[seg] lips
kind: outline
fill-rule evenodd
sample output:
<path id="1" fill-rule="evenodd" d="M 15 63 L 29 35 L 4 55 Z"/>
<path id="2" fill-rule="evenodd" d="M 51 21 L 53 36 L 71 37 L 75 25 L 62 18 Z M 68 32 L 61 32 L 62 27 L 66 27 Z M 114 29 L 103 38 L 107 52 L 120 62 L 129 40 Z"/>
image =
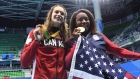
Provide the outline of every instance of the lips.
<path id="1" fill-rule="evenodd" d="M 81 24 L 77 26 L 82 27 L 86 28 L 85 29 L 84 31 L 87 31 L 89 27 L 89 24 L 87 23 L 81 23 Z"/>
<path id="2" fill-rule="evenodd" d="M 81 26 L 86 27 L 89 25 L 85 23 L 83 24 L 81 24 Z"/>
<path id="3" fill-rule="evenodd" d="M 62 17 L 60 16 L 56 16 L 58 15 L 54 16 L 54 20 L 55 19 L 58 21 L 62 21 Z"/>

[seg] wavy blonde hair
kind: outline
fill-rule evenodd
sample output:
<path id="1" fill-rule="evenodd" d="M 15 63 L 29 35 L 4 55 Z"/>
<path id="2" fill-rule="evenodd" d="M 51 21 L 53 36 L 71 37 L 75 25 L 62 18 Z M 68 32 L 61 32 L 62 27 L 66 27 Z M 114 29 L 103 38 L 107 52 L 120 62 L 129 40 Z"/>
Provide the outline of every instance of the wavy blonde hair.
<path id="1" fill-rule="evenodd" d="M 88 10 L 86 9 L 79 9 L 79 10 L 74 12 L 71 17 L 70 19 L 69 28 L 70 33 L 70 37 L 73 37 L 73 34 L 72 34 L 75 28 L 77 28 L 76 23 L 76 18 L 77 14 L 79 14 L 81 12 L 86 13 L 88 17 L 90 22 L 90 26 L 88 30 L 90 32 L 94 33 L 98 33 L 97 29 L 96 28 L 96 22 L 95 22 L 93 14 Z"/>
<path id="2" fill-rule="evenodd" d="M 66 18 L 67 20 L 67 12 L 65 8 L 64 7 L 64 6 L 58 4 L 56 5 L 55 5 L 52 7 L 51 8 L 47 15 L 46 20 L 45 18 L 44 25 L 46 26 L 46 30 L 45 28 L 46 32 L 48 30 L 50 30 L 52 22 L 51 19 L 52 13 L 55 7 L 59 7 L 58 6 L 63 8 L 65 10 L 64 17 L 64 21 L 60 26 L 60 35 L 62 39 L 63 43 L 65 43 L 65 42 L 68 37 L 68 26 Z"/>

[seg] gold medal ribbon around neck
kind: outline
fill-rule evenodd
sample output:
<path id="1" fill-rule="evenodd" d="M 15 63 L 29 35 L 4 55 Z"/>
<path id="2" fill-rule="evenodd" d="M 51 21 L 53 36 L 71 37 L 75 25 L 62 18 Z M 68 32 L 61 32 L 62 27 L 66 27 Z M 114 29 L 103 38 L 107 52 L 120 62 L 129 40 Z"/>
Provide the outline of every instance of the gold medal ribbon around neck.
<path id="1" fill-rule="evenodd" d="M 60 32 L 61 31 L 54 32 L 56 33 L 50 34 L 47 30 L 44 34 L 47 39 L 50 39 L 52 37 L 56 37 Z"/>
<path id="2" fill-rule="evenodd" d="M 46 26 L 42 24 L 42 26 L 40 30 L 41 33 L 45 35 L 44 36 L 48 39 L 50 39 L 50 37 L 55 37 L 61 32 L 59 31 L 58 31 L 50 35 L 51 34 L 47 31 L 45 30 L 47 30 Z"/>

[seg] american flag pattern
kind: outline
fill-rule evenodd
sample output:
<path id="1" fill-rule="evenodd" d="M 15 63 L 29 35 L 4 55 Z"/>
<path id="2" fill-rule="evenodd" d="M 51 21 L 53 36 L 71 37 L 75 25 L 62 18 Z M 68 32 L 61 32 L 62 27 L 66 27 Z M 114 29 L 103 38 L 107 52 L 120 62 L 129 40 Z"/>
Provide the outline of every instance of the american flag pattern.
<path id="1" fill-rule="evenodd" d="M 95 46 L 91 41 L 94 39 L 90 38 L 87 40 L 85 37 L 81 36 L 80 36 L 77 41 L 76 47 L 74 51 L 74 55 L 73 56 L 70 70 L 68 79 L 73 79 L 73 77 L 76 77 L 84 79 L 136 79 L 135 77 L 121 67 L 107 56 L 103 51 L 96 47 Z"/>

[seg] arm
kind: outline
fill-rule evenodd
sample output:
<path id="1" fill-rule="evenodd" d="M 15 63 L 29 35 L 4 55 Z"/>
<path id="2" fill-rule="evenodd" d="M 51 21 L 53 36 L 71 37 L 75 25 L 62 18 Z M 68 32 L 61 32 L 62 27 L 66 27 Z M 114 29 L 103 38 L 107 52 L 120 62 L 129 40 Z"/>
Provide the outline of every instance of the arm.
<path id="1" fill-rule="evenodd" d="M 125 58 L 139 59 L 140 59 L 140 54 L 135 52 L 130 51 L 124 48 L 122 48 L 116 45 L 109 40 L 106 36 L 102 34 L 105 41 L 107 45 L 106 50 L 107 48 L 107 51 L 111 53 L 119 56 Z"/>
<path id="2" fill-rule="evenodd" d="M 71 66 L 72 56 L 73 58 L 74 51 L 76 44 L 75 40 L 73 40 L 69 39 L 66 44 L 66 51 L 65 62 L 66 68 L 69 72 Z"/>
<path id="3" fill-rule="evenodd" d="M 20 59 L 21 65 L 25 68 L 26 68 L 33 63 L 33 61 L 35 57 L 35 55 L 37 51 L 38 45 L 39 47 L 39 42 L 36 42 L 34 39 L 33 30 L 31 30 L 29 34 L 23 49 Z"/>

